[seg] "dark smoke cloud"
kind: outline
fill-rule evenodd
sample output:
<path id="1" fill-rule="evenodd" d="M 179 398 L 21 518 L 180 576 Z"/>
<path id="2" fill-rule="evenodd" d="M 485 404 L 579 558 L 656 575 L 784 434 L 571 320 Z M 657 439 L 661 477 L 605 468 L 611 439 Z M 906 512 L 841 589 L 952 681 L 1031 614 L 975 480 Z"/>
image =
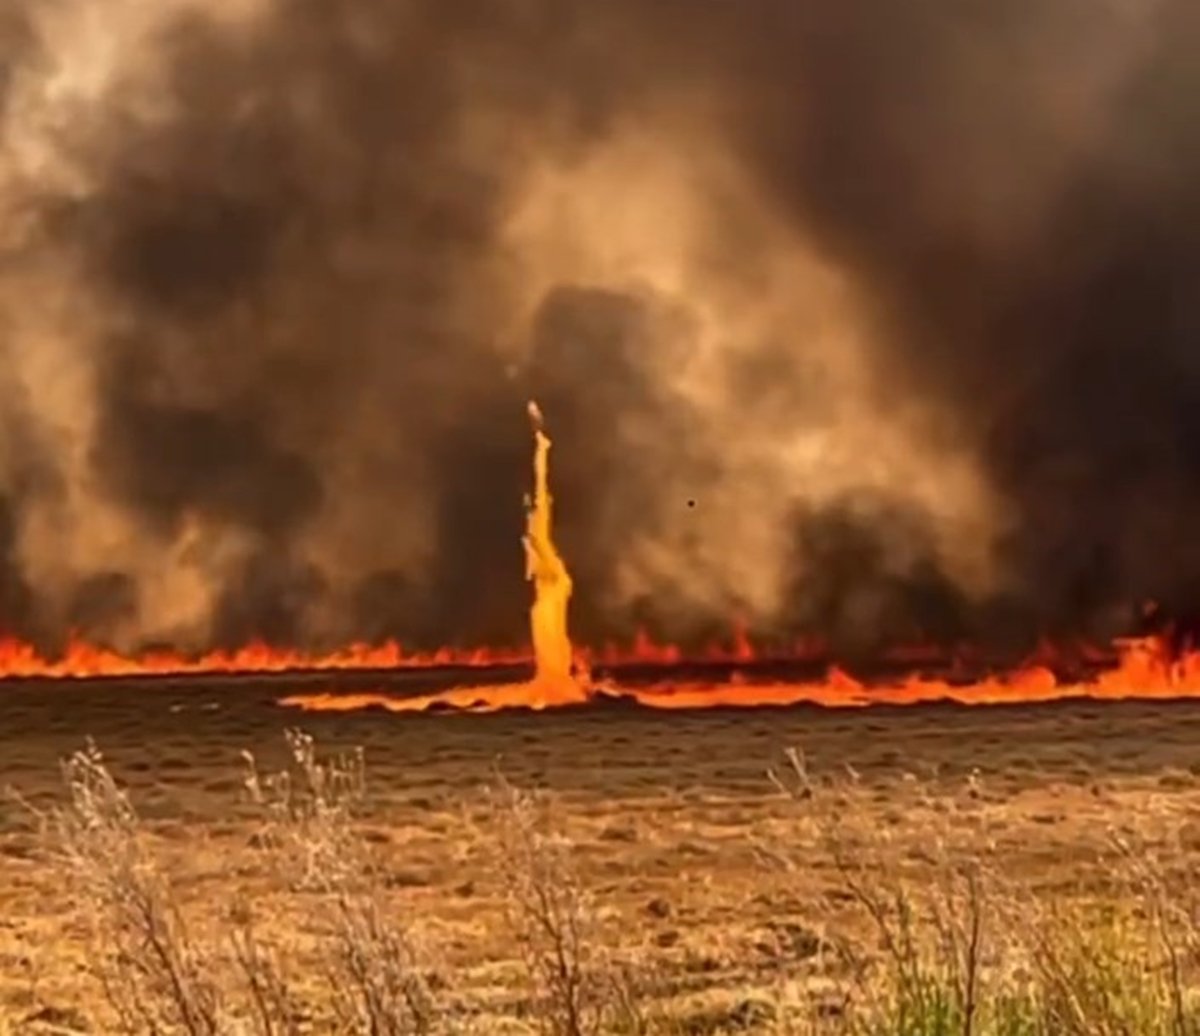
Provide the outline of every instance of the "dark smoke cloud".
<path id="1" fill-rule="evenodd" d="M 0 216 L 0 343 L 18 371 L 5 377 L 0 612 L 5 627 L 52 644 L 72 628 L 126 647 L 163 639 L 194 647 L 259 638 L 314 646 L 394 635 L 419 644 L 522 640 L 527 602 L 519 543 L 530 448 L 523 401 L 535 394 L 549 418 L 562 544 L 576 578 L 576 628 L 592 642 L 648 624 L 664 634 L 700 641 L 740 614 L 765 636 L 825 633 L 852 654 L 911 638 L 1028 640 L 1042 631 L 1110 635 L 1150 596 L 1178 615 L 1196 609 L 1200 556 L 1191 518 L 1200 511 L 1200 122 L 1200 18 L 1184 0 L 1128 5 L 1080 0 L 634 2 L 257 0 L 213 6 L 174 0 L 146 25 L 124 0 L 8 4 L 0 24 Z M 84 15 L 100 10 L 119 64 L 95 81 Z"/>
<path id="2" fill-rule="evenodd" d="M 762 122 L 751 129 L 760 168 L 794 220 L 821 226 L 824 239 L 865 279 L 888 325 L 880 360 L 903 379 L 899 392 L 937 393 L 961 414 L 991 481 L 1016 505 L 1020 524 L 1000 547 L 1033 625 L 1070 632 L 1089 627 L 1120 603 L 1155 597 L 1186 610 L 1199 557 L 1191 526 L 1198 490 L 1197 278 L 1200 273 L 1200 196 L 1195 187 L 1200 145 L 1195 115 L 1199 20 L 1192 4 L 1100 5 L 1067 3 L 958 4 L 931 17 L 939 6 L 842 4 L 811 19 L 796 6 L 797 35 L 820 44 L 779 58 L 780 79 L 799 97 L 800 134 L 768 134 Z M 1079 72 L 1109 79 L 1086 107 L 1069 101 Z M 1060 108 L 1076 118 L 1064 127 Z"/>
<path id="3" fill-rule="evenodd" d="M 842 658 L 869 657 L 890 644 L 919 642 L 928 639 L 951 644 L 965 640 L 967 604 L 960 592 L 931 561 L 936 555 L 925 515 L 893 501 L 864 494 L 841 499 L 818 511 L 801 512 L 796 518 L 794 570 L 808 574 L 789 589 L 792 612 L 784 617 L 797 634 L 825 633 Z"/>
<path id="4" fill-rule="evenodd" d="M 686 316 L 652 300 L 599 289 L 565 286 L 549 293 L 533 322 L 530 388 L 554 430 L 558 536 L 581 592 L 573 610 L 577 630 L 592 643 L 603 636 L 628 636 L 644 625 L 685 637 L 699 618 L 680 604 L 670 585 L 658 585 L 656 595 L 638 594 L 621 610 L 604 592 L 631 541 L 660 535 L 664 471 L 685 475 L 695 493 L 702 482 L 687 453 L 679 447 L 698 431 L 690 426 L 691 414 L 645 373 L 644 358 L 647 352 L 667 353 L 687 346 L 690 330 Z M 682 513 L 686 500 L 676 495 L 674 511 Z"/>

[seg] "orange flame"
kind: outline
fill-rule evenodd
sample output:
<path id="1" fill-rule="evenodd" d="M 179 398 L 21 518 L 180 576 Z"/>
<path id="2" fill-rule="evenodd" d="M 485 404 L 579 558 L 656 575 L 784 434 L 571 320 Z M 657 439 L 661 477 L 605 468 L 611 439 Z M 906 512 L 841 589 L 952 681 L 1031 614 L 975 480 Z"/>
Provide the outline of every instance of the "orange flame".
<path id="1" fill-rule="evenodd" d="M 255 642 L 233 650 L 217 650 L 193 657 L 172 651 L 152 651 L 133 657 L 71 637 L 61 658 L 45 658 L 34 646 L 14 638 L 0 638 L 0 679 L 73 679 L 214 674 L 266 674 L 305 671 L 342 671 L 445 667 L 482 667 L 527 662 L 528 652 L 491 649 L 466 650 L 443 648 L 429 652 L 411 652 L 392 639 L 376 645 L 356 643 L 329 653 L 313 653 Z"/>
<path id="2" fill-rule="evenodd" d="M 411 652 L 392 639 L 377 645 L 357 643 L 329 653 L 312 653 L 254 642 L 232 651 L 219 650 L 192 657 L 173 651 L 151 651 L 132 658 L 71 636 L 62 657 L 48 660 L 32 645 L 18 639 L 0 637 L 0 679 L 72 679 L 229 674 L 247 675 L 298 672 L 393 670 L 436 668 L 485 668 L 530 662 L 529 650 L 463 649 L 441 648 L 432 652 Z M 531 402 L 528 408 L 534 434 L 534 493 L 528 504 L 525 536 L 526 578 L 536 586 L 530 617 L 535 675 L 533 681 L 504 688 L 504 695 L 537 706 L 585 702 L 589 668 L 596 655 L 586 651 L 574 652 L 569 636 L 567 616 L 573 581 L 552 537 L 553 499 L 549 487 L 549 440 L 538 404 Z M 609 644 L 598 655 L 605 663 L 674 664 L 684 656 L 677 646 L 657 643 L 640 630 L 630 648 Z M 704 655 L 709 660 L 749 660 L 755 653 L 743 630 L 737 629 L 732 646 L 712 644 Z"/>
<path id="3" fill-rule="evenodd" d="M 60 656 L 48 657 L 31 644 L 17 638 L 0 636 L 0 679 L 66 680 L 111 677 L 152 677 L 215 674 L 247 675 L 298 672 L 341 672 L 443 668 L 480 668 L 527 664 L 535 658 L 529 647 L 513 648 L 480 647 L 466 648 L 442 647 L 427 651 L 412 650 L 395 640 L 352 644 L 327 652 L 312 652 L 255 641 L 233 649 L 220 649 L 196 655 L 170 650 L 149 650 L 132 657 L 72 635 Z M 649 633 L 640 629 L 629 644 L 607 643 L 598 649 L 574 648 L 576 670 L 583 671 L 594 665 L 675 665 L 688 657 L 678 645 L 655 641 Z M 823 644 L 802 642 L 786 649 L 765 653 L 735 629 L 730 643 L 710 643 L 696 654 L 700 660 L 715 662 L 750 662 L 764 658 L 819 659 L 825 656 Z M 937 657 L 936 647 L 912 649 L 921 656 Z"/>

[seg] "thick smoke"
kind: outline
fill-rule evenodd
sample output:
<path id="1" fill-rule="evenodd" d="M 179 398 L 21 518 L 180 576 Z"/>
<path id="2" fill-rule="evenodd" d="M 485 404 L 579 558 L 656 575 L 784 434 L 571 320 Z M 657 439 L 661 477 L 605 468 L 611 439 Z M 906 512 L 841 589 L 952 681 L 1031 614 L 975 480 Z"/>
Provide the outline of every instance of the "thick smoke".
<path id="1" fill-rule="evenodd" d="M 738 618 L 766 637 L 822 633 L 853 653 L 916 637 L 1021 644 L 1041 632 L 1105 636 L 1127 628 L 1147 598 L 1182 616 L 1200 603 L 1200 303 L 1200 18 L 1186 0 L 848 0 L 844 3 L 532 0 L 223 0 L 14 0 L 0 17 L 0 624 L 51 647 L 73 630 L 129 650 L 157 643 L 193 649 L 257 638 L 314 647 L 394 635 L 414 644 L 522 641 L 527 598 L 519 543 L 531 448 L 523 401 L 536 395 L 550 422 L 561 543 L 576 578 L 576 630 L 593 643 L 646 625 L 661 634 L 702 641 Z"/>

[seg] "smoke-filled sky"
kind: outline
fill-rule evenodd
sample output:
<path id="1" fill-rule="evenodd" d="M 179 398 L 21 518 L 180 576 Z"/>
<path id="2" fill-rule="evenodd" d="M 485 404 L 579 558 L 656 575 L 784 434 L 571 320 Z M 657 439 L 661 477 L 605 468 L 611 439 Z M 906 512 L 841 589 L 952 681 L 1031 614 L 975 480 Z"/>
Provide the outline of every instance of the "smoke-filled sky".
<path id="1" fill-rule="evenodd" d="M 664 637 L 706 638 L 738 617 L 766 636 L 823 633 L 849 653 L 916 637 L 1020 642 L 1041 632 L 1111 636 L 1150 598 L 1181 614 L 1200 606 L 1200 10 L 1190 0 L 254 0 L 5 0 L 0 22 L 0 626 L 53 647 L 71 628 L 116 647 L 234 645 L 254 637 L 313 647 L 395 635 L 413 644 L 522 641 L 528 595 L 519 540 L 532 451 L 524 401 L 537 397 L 549 423 L 561 545 L 576 578 L 575 631 L 592 642 L 646 625 Z"/>

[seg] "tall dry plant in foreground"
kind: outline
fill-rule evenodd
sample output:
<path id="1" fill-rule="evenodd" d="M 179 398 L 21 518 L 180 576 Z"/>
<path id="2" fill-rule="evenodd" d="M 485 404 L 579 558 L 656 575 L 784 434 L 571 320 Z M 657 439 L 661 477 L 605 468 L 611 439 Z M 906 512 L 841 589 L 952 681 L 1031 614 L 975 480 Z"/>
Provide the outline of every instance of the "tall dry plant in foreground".
<path id="1" fill-rule="evenodd" d="M 364 800 L 366 785 L 365 759 L 361 750 L 320 762 L 313 737 L 293 729 L 285 734 L 290 751 L 289 767 L 277 774 L 262 777 L 249 753 L 244 755 L 248 771 L 246 785 L 253 800 L 263 811 L 262 843 L 271 853 L 282 876 L 294 890 L 315 894 L 324 922 L 319 943 L 321 962 L 332 993 L 336 1016 L 344 1031 L 369 1033 L 373 1036 L 403 1036 L 433 1032 L 436 1016 L 432 996 L 421 971 L 421 958 L 407 927 L 398 921 L 383 895 L 384 881 L 378 864 L 354 824 L 354 810 Z"/>
<path id="2" fill-rule="evenodd" d="M 67 803 L 43 818 L 52 863 L 60 867 L 90 928 L 91 956 L 118 1027 L 127 1033 L 197 1036 L 296 1036 L 312 1013 L 284 977 L 279 935 L 255 917 L 248 897 L 235 892 L 218 935 L 206 943 L 193 937 L 178 898 L 125 791 L 119 787 L 97 748 L 90 746 L 64 763 Z M 385 906 L 378 869 L 354 827 L 353 808 L 363 797 L 365 770 L 361 752 L 320 762 L 310 736 L 288 731 L 289 765 L 282 773 L 261 777 L 248 755 L 247 788 L 260 810 L 258 841 L 276 875 L 305 897 L 313 920 L 319 920 L 316 955 L 332 999 L 332 1032 L 370 1036 L 419 1036 L 433 1032 L 437 1018 L 410 939 Z"/>
<path id="3" fill-rule="evenodd" d="M 1113 888 L 1107 901 L 1098 907 L 1029 898 L 1023 909 L 1026 955 L 1032 972 L 1042 1032 L 1079 1036 L 1139 1033 L 1167 1036 L 1197 1036 L 1200 1032 L 1200 1002 L 1195 985 L 1200 967 L 1200 903 L 1195 895 L 1196 865 L 1192 855 L 1180 844 L 1177 828 L 1164 839 L 1160 834 L 1113 836 L 1109 873 Z M 1013 908 L 1008 919 L 1015 929 L 1022 919 Z"/>
<path id="4" fill-rule="evenodd" d="M 518 789 L 501 777 L 488 792 L 489 831 L 497 849 L 498 872 L 504 889 L 507 921 L 521 957 L 533 1001 L 533 1016 L 545 1036 L 595 1036 L 603 1032 L 618 1032 L 632 1036 L 647 1032 L 652 1024 L 637 981 L 629 969 L 621 965 L 602 939 L 596 902 L 577 875 L 570 839 L 557 827 L 548 804 L 534 793 Z"/>
<path id="5" fill-rule="evenodd" d="M 1167 853 L 1156 849 L 1159 836 L 1113 838 L 1105 866 L 1112 890 L 1099 904 L 1078 896 L 1061 903 L 1005 874 L 1003 856 L 984 838 L 963 836 L 972 826 L 956 807 L 960 797 L 973 801 L 981 794 L 978 775 L 971 775 L 960 794 L 925 795 L 931 809 L 921 814 L 919 836 L 878 824 L 854 773 L 834 781 L 818 781 L 810 774 L 801 753 L 791 752 L 784 772 L 771 771 L 772 783 L 796 802 L 806 834 L 805 857 L 827 859 L 875 942 L 875 953 L 850 954 L 841 1007 L 834 1018 L 809 1016 L 808 1031 L 866 1036 L 1200 1036 L 1200 1010 L 1195 985 L 1200 969 L 1200 912 L 1194 892 L 1195 867 L 1177 838 Z"/>
<path id="6" fill-rule="evenodd" d="M 909 786 L 904 799 L 916 806 L 893 824 L 881 824 L 872 797 L 853 772 L 817 779 L 795 752 L 786 771 L 771 776 L 793 803 L 787 844 L 773 846 L 773 866 L 823 870 L 836 885 L 854 918 L 839 918 L 815 957 L 781 959 L 785 979 L 777 1008 L 763 1014 L 689 1015 L 684 1003 L 653 1000 L 647 980 L 632 981 L 607 937 L 602 900 L 582 880 L 575 849 L 550 798 L 497 781 L 487 793 L 482 844 L 492 860 L 529 995 L 504 1017 L 548 1036 L 685 1036 L 758 1033 L 768 1036 L 1200 1036 L 1200 912 L 1195 894 L 1199 867 L 1189 846 L 1152 816 L 1115 837 L 1098 871 L 1106 886 L 1059 900 L 1006 871 L 1004 853 L 980 832 L 984 792 L 974 776 L 962 787 Z M 289 731 L 286 767 L 265 777 L 246 756 L 259 874 L 272 889 L 289 888 L 288 911 L 258 914 L 249 890 L 230 875 L 232 907 L 204 927 L 187 914 L 146 828 L 94 745 L 64 763 L 65 802 L 42 818 L 54 863 L 88 926 L 92 960 L 109 1012 L 92 1020 L 97 1031 L 190 1036 L 411 1035 L 499 1031 L 495 1006 L 434 996 L 426 979 L 429 956 L 414 935 L 421 920 L 404 914 L 388 891 L 384 860 L 360 829 L 367 774 L 362 752 L 324 758 L 306 734 Z M 786 999 L 783 992 L 818 978 L 822 995 Z M 300 948 L 289 936 L 302 928 L 314 944 Z M 642 958 L 641 975 L 656 973 L 656 959 Z"/>
<path id="7" fill-rule="evenodd" d="M 244 752 L 245 786 L 256 813 L 254 840 L 272 883 L 289 889 L 300 909 L 299 917 L 258 917 L 251 896 L 235 889 L 217 932 L 206 941 L 194 938 L 178 896 L 151 845 L 150 836 L 98 750 L 91 745 L 64 764 L 67 803 L 44 818 L 52 858 L 77 894 L 80 915 L 91 920 L 91 954 L 113 1013 L 123 1032 L 196 1036 L 292 1036 L 313 1030 L 370 1036 L 420 1036 L 469 1030 L 469 1020 L 438 1009 L 426 978 L 427 958 L 386 894 L 386 873 L 357 823 L 366 795 L 366 766 L 362 751 L 322 759 L 310 735 L 287 730 L 288 764 L 277 773 L 261 774 L 253 756 Z M 593 906 L 572 865 L 570 842 L 554 830 L 553 818 L 540 799 L 502 782 L 489 793 L 486 841 L 495 852 L 509 920 L 533 995 L 531 1018 L 547 1036 L 589 1036 L 614 1030 L 633 1036 L 649 1030 L 632 983 L 599 940 Z M 296 963 L 286 959 L 283 927 L 299 919 L 316 936 L 305 962 L 323 981 L 332 1017 L 318 1022 L 289 977 Z"/>
<path id="8" fill-rule="evenodd" d="M 45 818 L 53 837 L 54 859 L 63 869 L 67 889 L 80 905 L 80 914 L 89 923 L 95 963 L 109 1004 L 121 1029 L 130 1033 L 184 1033 L 190 1036 L 216 1036 L 227 1031 L 222 995 L 213 978 L 213 959 L 192 937 L 169 882 L 148 847 L 136 811 L 107 768 L 99 750 L 92 744 L 63 763 L 68 802 Z"/>

